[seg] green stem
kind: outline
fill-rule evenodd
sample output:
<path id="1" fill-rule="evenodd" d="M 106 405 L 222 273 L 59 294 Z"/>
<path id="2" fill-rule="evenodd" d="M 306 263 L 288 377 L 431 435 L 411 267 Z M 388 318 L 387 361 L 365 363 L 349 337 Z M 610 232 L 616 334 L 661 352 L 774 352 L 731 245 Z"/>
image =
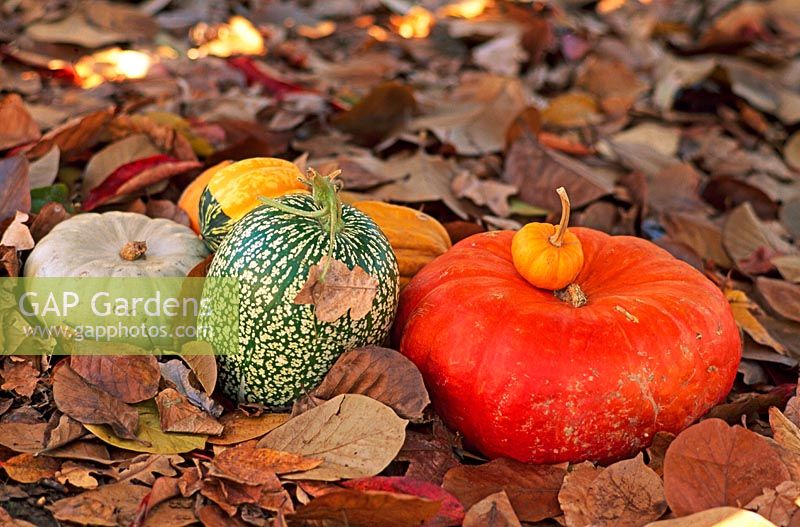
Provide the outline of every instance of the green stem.
<path id="1" fill-rule="evenodd" d="M 342 204 L 338 196 L 339 187 L 334 179 L 342 171 L 338 170 L 326 176 L 320 175 L 316 170 L 309 168 L 307 177 L 301 180 L 305 184 L 310 187 L 313 198 L 319 209 L 315 211 L 305 211 L 282 203 L 276 200 L 260 196 L 259 201 L 284 212 L 306 218 L 317 220 L 329 234 L 329 247 L 326 262 L 319 279 L 323 282 L 332 261 L 335 247 L 336 235 L 343 227 L 343 213 Z"/>

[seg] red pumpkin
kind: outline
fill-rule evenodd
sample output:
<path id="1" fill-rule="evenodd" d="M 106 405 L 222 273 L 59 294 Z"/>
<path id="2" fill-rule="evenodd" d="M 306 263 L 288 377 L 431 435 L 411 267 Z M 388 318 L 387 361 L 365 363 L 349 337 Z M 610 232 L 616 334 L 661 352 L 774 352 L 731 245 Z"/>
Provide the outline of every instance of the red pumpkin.
<path id="1" fill-rule="evenodd" d="M 567 293 L 547 291 L 532 286 L 516 271 L 511 256 L 512 231 L 481 233 L 465 239 L 423 269 L 402 292 L 394 332 L 395 345 L 419 367 L 439 415 L 485 455 L 539 463 L 591 460 L 607 461 L 627 456 L 648 445 L 656 431 L 679 432 L 724 398 L 732 386 L 741 354 L 741 338 L 727 302 L 717 287 L 696 270 L 648 241 L 626 236 L 612 237 L 595 230 L 574 228 L 585 253 L 584 266 Z"/>

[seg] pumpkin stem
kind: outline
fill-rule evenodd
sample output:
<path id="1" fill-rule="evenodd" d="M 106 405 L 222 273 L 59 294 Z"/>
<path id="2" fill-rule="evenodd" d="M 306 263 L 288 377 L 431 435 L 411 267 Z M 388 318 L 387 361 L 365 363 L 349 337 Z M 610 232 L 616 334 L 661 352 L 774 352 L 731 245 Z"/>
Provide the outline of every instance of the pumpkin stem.
<path id="1" fill-rule="evenodd" d="M 147 250 L 147 245 L 145 241 L 128 241 L 122 248 L 119 253 L 119 256 L 126 261 L 133 261 L 144 258 Z"/>
<path id="2" fill-rule="evenodd" d="M 306 211 L 284 204 L 279 201 L 260 196 L 259 200 L 264 203 L 284 212 L 307 218 L 318 220 L 322 226 L 329 234 L 329 247 L 326 261 L 319 280 L 323 282 L 332 261 L 335 247 L 336 235 L 343 227 L 343 214 L 342 203 L 338 196 L 338 192 L 341 186 L 339 181 L 333 181 L 342 172 L 338 169 L 325 177 L 312 168 L 308 168 L 308 176 L 300 181 L 310 187 L 315 204 L 320 208 L 315 211 Z"/>
<path id="3" fill-rule="evenodd" d="M 567 303 L 576 308 L 583 306 L 588 302 L 588 298 L 577 283 L 572 283 L 566 287 L 557 291 L 554 291 L 554 295 L 560 300 Z"/>
<path id="4" fill-rule="evenodd" d="M 551 244 L 557 247 L 562 247 L 563 239 L 567 231 L 570 215 L 570 202 L 566 191 L 564 187 L 559 187 L 556 191 L 560 199 L 562 207 L 562 212 L 560 221 L 554 233 L 549 239 Z"/>

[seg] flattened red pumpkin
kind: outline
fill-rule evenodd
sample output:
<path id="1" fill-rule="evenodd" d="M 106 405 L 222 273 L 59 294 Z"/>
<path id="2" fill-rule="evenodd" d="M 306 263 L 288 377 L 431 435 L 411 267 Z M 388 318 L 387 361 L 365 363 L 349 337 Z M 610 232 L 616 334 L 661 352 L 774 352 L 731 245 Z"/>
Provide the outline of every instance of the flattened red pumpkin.
<path id="1" fill-rule="evenodd" d="M 723 293 L 702 274 L 646 240 L 624 236 L 612 237 L 595 230 L 574 228 L 585 253 L 585 264 L 575 281 L 586 295 L 586 304 L 576 308 L 548 291 L 531 286 L 514 268 L 511 253 L 512 231 L 477 234 L 463 241 L 423 269 L 403 291 L 394 330 L 395 345 L 420 368 L 438 413 L 480 451 L 491 457 L 509 457 L 525 462 L 550 463 L 588 459 L 606 461 L 627 456 L 649 444 L 656 431 L 679 432 L 727 395 L 734 380 L 741 355 L 741 338 Z"/>

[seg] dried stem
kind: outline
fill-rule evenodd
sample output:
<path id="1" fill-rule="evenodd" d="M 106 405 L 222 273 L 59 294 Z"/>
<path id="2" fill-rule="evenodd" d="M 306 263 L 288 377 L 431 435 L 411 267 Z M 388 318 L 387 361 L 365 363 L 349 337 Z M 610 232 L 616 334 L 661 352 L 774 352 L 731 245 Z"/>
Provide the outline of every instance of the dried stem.
<path id="1" fill-rule="evenodd" d="M 567 231 L 570 215 L 570 202 L 566 191 L 564 187 L 559 187 L 556 191 L 558 194 L 561 201 L 562 211 L 560 222 L 556 227 L 555 233 L 549 238 L 551 244 L 557 247 L 561 247 L 563 242 L 563 238 Z"/>

